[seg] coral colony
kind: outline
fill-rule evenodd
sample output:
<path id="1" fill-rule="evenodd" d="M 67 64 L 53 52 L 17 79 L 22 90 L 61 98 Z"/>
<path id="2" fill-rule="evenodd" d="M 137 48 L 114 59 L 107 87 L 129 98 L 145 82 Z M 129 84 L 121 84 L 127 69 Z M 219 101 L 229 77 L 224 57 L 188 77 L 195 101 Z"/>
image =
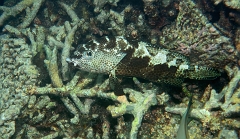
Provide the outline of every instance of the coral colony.
<path id="1" fill-rule="evenodd" d="M 0 138 L 38 138 L 45 139 L 60 138 L 119 139 L 156 138 L 160 139 L 173 138 L 215 139 L 222 138 L 240 139 L 240 68 L 240 0 L 214 0 L 210 1 L 202 0 L 194 2 L 190 0 L 131 0 L 127 1 L 115 0 L 71 0 L 67 1 L 61 0 L 5 0 L 0 9 L 0 76 L 1 80 L 0 87 Z"/>

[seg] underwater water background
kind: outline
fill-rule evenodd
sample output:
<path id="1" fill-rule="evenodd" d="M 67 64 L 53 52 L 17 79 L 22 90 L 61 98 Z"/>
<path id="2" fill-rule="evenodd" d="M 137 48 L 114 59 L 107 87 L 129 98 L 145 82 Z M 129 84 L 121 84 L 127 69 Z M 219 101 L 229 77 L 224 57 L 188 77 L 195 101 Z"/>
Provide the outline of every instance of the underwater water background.
<path id="1" fill-rule="evenodd" d="M 234 0 L 182 0 L 60 0 L 5 0 L 0 2 L 0 138 L 5 139 L 25 138 L 58 139 L 64 138 L 115 139 L 167 139 L 178 138 L 183 139 L 187 138 L 194 139 L 240 139 L 240 69 L 240 0 Z"/>

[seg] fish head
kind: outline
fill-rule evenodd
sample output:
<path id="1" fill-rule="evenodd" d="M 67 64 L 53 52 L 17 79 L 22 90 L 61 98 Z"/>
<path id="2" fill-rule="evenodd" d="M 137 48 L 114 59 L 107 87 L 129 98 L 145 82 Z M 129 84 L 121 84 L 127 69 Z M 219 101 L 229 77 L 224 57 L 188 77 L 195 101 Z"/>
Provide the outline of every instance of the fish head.
<path id="1" fill-rule="evenodd" d="M 74 52 L 72 57 L 66 59 L 67 62 L 80 69 L 80 70 L 97 73 L 110 73 L 117 65 L 126 55 L 126 53 L 119 51 L 115 51 L 111 49 L 101 49 L 98 47 L 92 47 L 87 45 L 83 45 Z"/>

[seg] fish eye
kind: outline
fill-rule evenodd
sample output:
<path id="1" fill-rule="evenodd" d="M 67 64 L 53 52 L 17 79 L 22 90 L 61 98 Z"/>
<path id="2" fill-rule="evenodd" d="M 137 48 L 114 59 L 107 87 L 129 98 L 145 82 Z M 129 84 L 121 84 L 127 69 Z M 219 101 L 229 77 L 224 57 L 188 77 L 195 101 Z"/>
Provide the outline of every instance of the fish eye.
<path id="1" fill-rule="evenodd" d="M 89 51 L 84 51 L 82 54 L 82 59 L 87 60 L 91 60 L 93 57 L 94 53 L 92 51 L 88 50 Z"/>
<path id="2" fill-rule="evenodd" d="M 87 56 L 92 56 L 92 52 L 90 51 L 88 51 L 87 54 Z"/>

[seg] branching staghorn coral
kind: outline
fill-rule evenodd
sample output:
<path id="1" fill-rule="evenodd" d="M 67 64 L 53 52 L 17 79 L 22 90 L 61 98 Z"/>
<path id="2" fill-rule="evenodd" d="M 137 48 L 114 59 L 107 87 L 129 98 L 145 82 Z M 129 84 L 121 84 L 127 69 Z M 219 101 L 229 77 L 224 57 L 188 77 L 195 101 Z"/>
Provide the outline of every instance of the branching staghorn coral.
<path id="1" fill-rule="evenodd" d="M 28 26 L 30 26 L 29 25 L 35 17 L 40 7 L 45 0 L 23 0 L 17 4 L 16 5 L 12 7 L 0 6 L 0 10 L 4 11 L 3 12 L 3 13 L 0 17 L 0 26 L 3 26 L 5 21 L 11 17 L 15 17 L 21 12 L 25 9 L 26 9 L 26 17 L 24 21 L 19 26 L 20 28 L 24 28 Z M 30 10 L 29 6 L 30 6 L 33 5 L 32 8 L 32 10 Z"/>
<path id="2" fill-rule="evenodd" d="M 169 108 L 174 102 L 170 100 L 168 92 L 160 94 L 158 90 L 160 87 L 155 86 L 148 88 L 134 78 L 132 86 L 123 81 L 124 91 L 127 96 L 117 97 L 109 87 L 109 81 L 101 75 L 89 74 L 69 68 L 65 61 L 76 42 L 75 38 L 84 39 L 84 37 L 92 39 L 91 32 L 86 33 L 86 30 L 91 30 L 86 19 L 90 18 L 95 19 L 103 24 L 94 23 L 100 30 L 102 25 L 108 27 L 109 34 L 113 34 L 130 36 L 138 38 L 146 29 L 150 30 L 145 22 L 143 13 L 136 14 L 137 19 L 136 23 L 130 22 L 126 27 L 124 21 L 127 16 L 134 7 L 129 5 L 119 12 L 117 9 L 113 8 L 94 11 L 100 15 L 90 15 L 83 19 L 78 17 L 76 5 L 68 5 L 62 2 L 50 1 L 46 1 L 47 5 L 55 4 L 61 7 L 57 14 L 45 7 L 45 9 L 38 9 L 45 1 L 24 0 L 12 7 L 0 7 L 3 12 L 0 19 L 4 34 L 0 36 L 0 45 L 1 59 L 0 76 L 3 82 L 0 86 L 0 117 L 0 136 L 6 138 L 110 138 L 114 137 L 119 138 L 124 138 L 128 137 L 133 138 L 173 138 L 177 130 L 179 117 L 165 111 L 165 106 L 167 111 L 172 112 Z M 218 93 L 213 89 L 209 87 L 206 90 L 200 106 L 194 106 L 193 115 L 203 123 L 199 123 L 196 121 L 191 122 L 200 137 L 210 138 L 213 133 L 221 128 L 226 128 L 219 132 L 219 137 L 227 133 L 232 133 L 236 136 L 236 130 L 239 126 L 239 120 L 230 116 L 238 114 L 234 109 L 239 110 L 239 89 L 233 89 L 229 91 L 227 88 L 234 88 L 235 84 L 239 76 L 234 77 L 225 89 L 224 93 Z M 44 16 L 51 17 L 51 13 L 55 18 L 64 15 L 64 18 L 60 18 L 57 22 L 53 21 L 47 26 L 39 24 L 37 25 L 32 22 L 39 10 L 44 10 Z M 106 6 L 106 2 L 114 7 L 119 0 L 106 1 L 98 4 L 99 0 L 92 1 L 87 1 L 95 9 Z M 22 24 L 10 25 L 6 25 L 7 19 L 14 21 L 10 16 L 16 16 L 18 13 L 23 20 Z M 42 72 L 37 71 L 41 67 L 37 67 L 31 62 L 40 53 L 42 53 L 42 59 L 37 59 L 37 62 L 42 62 L 42 67 L 46 66 L 46 71 Z M 184 42 L 179 42 L 175 41 L 180 51 L 188 50 L 186 48 L 194 49 L 195 43 L 188 45 Z M 40 74 L 48 74 L 50 79 L 40 87 Z M 198 32 L 191 33 L 199 36 L 196 40 L 204 38 L 205 28 L 198 28 Z M 202 51 L 214 51 L 220 47 L 210 44 Z M 198 126 L 203 126 L 211 129 L 203 133 Z M 110 101 L 107 105 L 98 109 L 101 105 L 95 103 Z M 8 16 L 6 11 L 11 9 L 17 13 Z M 128 114 L 133 115 L 132 121 L 127 121 Z M 185 108 L 179 108 L 180 112 L 173 111 L 176 113 L 180 113 L 184 112 Z M 67 15 L 72 21 L 65 21 Z M 187 35 L 175 33 L 177 35 L 187 37 Z M 223 37 L 219 41 L 230 40 Z M 22 13 L 26 8 L 26 16 Z M 29 2 L 28 6 L 22 3 Z M 45 18 L 40 18 L 44 22 Z M 229 77 L 234 76 L 229 73 Z M 150 120 L 146 119 L 150 116 Z M 99 33 L 100 36 L 104 35 Z"/>
<path id="3" fill-rule="evenodd" d="M 222 2 L 228 7 L 232 9 L 235 9 L 240 10 L 240 1 L 236 0 L 211 0 L 213 1 L 215 5 L 217 5 Z"/>
<path id="4" fill-rule="evenodd" d="M 14 34 L 19 37 L 27 37 L 31 42 L 31 49 L 34 56 L 38 53 L 40 52 L 41 53 L 42 51 L 45 38 L 44 28 L 40 26 L 38 26 L 34 29 L 26 28 L 28 29 L 19 29 L 9 25 L 6 25 L 3 30 L 4 31 L 6 31 L 12 34 Z"/>
<path id="5" fill-rule="evenodd" d="M 120 115 L 127 114 L 132 114 L 134 117 L 134 119 L 132 123 L 132 126 L 130 134 L 130 138 L 137 138 L 138 129 L 141 125 L 142 119 L 144 115 L 151 105 L 152 106 L 153 106 L 157 104 L 156 93 L 158 93 L 151 90 L 141 90 L 144 92 L 139 92 L 129 88 L 127 88 L 123 91 L 127 94 L 129 94 L 129 98 L 131 101 L 130 103 L 126 102 L 120 102 L 122 103 L 118 106 L 110 106 L 107 108 L 111 113 L 113 117 L 122 116 Z M 140 83 L 135 79 L 134 78 L 135 83 L 142 89 L 143 89 L 140 85 Z"/>
<path id="6" fill-rule="evenodd" d="M 69 96 L 72 98 L 73 102 L 76 106 L 81 112 L 86 114 L 89 109 L 89 107 L 85 107 L 88 106 L 92 103 L 91 99 L 86 99 L 84 104 L 86 105 L 84 107 L 83 103 L 79 100 L 78 96 L 79 97 L 89 98 L 94 97 L 103 98 L 112 100 L 112 101 L 120 103 L 120 105 L 114 106 L 110 106 L 106 109 L 108 109 L 114 118 L 115 117 L 121 116 L 124 114 L 131 114 L 134 116 L 134 120 L 132 123 L 132 127 L 130 135 L 131 138 L 136 138 L 137 136 L 139 126 L 140 127 L 142 119 L 143 116 L 150 106 L 158 104 L 157 103 L 156 96 L 156 92 L 152 92 L 152 90 L 145 90 L 143 95 L 142 93 L 129 88 L 124 89 L 124 93 L 125 92 L 130 95 L 129 98 L 132 102 L 128 102 L 125 97 L 120 96 L 122 97 L 115 96 L 113 92 L 109 92 L 107 91 L 109 88 L 108 84 L 109 84 L 107 79 L 102 85 L 98 86 L 94 86 L 93 88 L 87 89 L 83 89 L 82 87 L 86 86 L 89 82 L 90 84 L 91 79 L 87 79 L 81 78 L 84 80 L 77 83 L 76 82 L 80 77 L 79 78 L 78 73 L 68 85 L 58 88 L 44 87 L 38 88 L 34 88 L 29 91 L 36 95 L 42 94 L 40 95 L 53 94 L 58 96 L 60 95 L 64 96 Z M 66 97 L 65 97 L 63 101 L 65 105 L 69 110 L 72 113 L 76 116 L 77 116 L 76 108 L 70 103 L 68 98 Z M 75 124 L 76 117 L 75 119 L 71 119 Z"/>

